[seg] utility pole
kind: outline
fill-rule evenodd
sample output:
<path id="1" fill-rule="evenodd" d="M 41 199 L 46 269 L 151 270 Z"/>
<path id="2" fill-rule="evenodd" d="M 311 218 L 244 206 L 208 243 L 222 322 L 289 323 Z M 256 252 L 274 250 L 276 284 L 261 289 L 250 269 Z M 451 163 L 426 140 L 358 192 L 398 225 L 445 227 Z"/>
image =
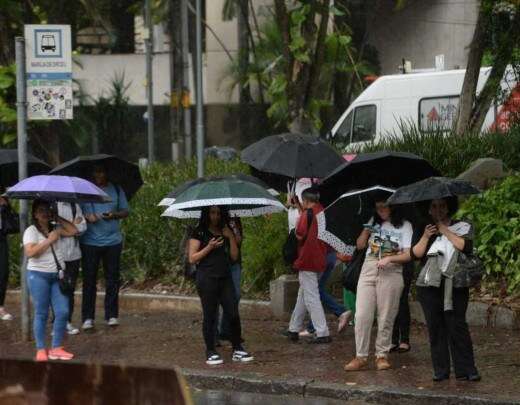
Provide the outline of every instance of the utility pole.
<path id="1" fill-rule="evenodd" d="M 169 0 L 169 23 L 170 45 L 169 55 L 170 69 L 170 134 L 172 142 L 172 161 L 176 163 L 180 160 L 182 139 L 181 133 L 182 115 L 181 111 L 182 105 L 181 101 L 182 97 L 182 78 L 183 72 L 181 43 L 182 39 L 181 30 L 182 32 L 181 21 L 181 0 Z"/>
<path id="2" fill-rule="evenodd" d="M 196 118 L 197 122 L 196 126 L 197 134 L 197 174 L 199 178 L 204 176 L 204 122 L 203 105 L 204 107 L 203 98 L 203 85 L 202 81 L 203 79 L 202 48 L 202 20 L 201 16 L 202 12 L 201 7 L 201 0 L 196 0 L 196 42 L 197 64 L 196 70 L 197 74 L 196 89 Z"/>
<path id="3" fill-rule="evenodd" d="M 183 73 L 182 77 L 183 85 L 182 94 L 183 106 L 183 114 L 185 141 L 185 159 L 189 161 L 192 157 L 192 128 L 190 98 L 191 93 L 190 82 L 190 61 L 189 38 L 188 19 L 189 21 L 188 4 L 188 0 L 181 0 L 181 32 Z"/>
<path id="4" fill-rule="evenodd" d="M 25 43 L 24 37 L 16 37 L 15 42 L 16 72 L 17 112 L 17 136 L 18 158 L 18 177 L 20 181 L 26 178 L 28 174 L 27 155 L 27 104 L 26 81 L 26 66 Z M 27 259 L 22 248 L 21 261 L 21 324 L 22 339 L 27 342 L 30 338 L 29 298 L 26 279 L 27 265 Z M 23 235 L 28 223 L 28 201 L 22 199 L 20 202 L 19 216 L 20 220 L 20 233 Z"/>
<path id="5" fill-rule="evenodd" d="M 153 100 L 153 74 L 152 70 L 153 58 L 153 28 L 151 12 L 151 0 L 145 0 L 145 8 L 144 12 L 145 16 L 145 21 L 144 36 L 146 52 L 146 85 L 148 106 L 147 111 L 147 122 L 148 160 L 150 164 L 155 160 L 154 149 L 154 123 Z"/>

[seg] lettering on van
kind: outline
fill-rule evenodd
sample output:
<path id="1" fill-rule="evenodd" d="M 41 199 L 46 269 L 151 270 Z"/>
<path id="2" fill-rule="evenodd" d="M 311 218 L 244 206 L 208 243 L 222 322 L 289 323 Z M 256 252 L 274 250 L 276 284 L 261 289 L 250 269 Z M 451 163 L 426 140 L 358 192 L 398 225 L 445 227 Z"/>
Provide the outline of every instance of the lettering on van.
<path id="1" fill-rule="evenodd" d="M 420 124 L 420 129 L 423 131 L 431 131 L 440 129 L 443 130 L 449 130 L 454 125 L 454 121 L 456 118 L 459 101 L 459 95 L 455 96 L 451 96 L 434 98 L 422 99 L 419 104 Z"/>

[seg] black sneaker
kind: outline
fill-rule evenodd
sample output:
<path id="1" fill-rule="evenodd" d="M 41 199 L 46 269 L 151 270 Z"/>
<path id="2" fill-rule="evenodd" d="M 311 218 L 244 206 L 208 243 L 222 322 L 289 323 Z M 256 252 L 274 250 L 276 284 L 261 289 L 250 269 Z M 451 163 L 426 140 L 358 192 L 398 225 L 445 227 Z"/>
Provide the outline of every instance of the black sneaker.
<path id="1" fill-rule="evenodd" d="M 299 339 L 299 333 L 297 332 L 286 331 L 286 333 L 284 333 L 285 336 L 289 338 L 289 340 L 293 342 L 297 342 Z"/>
<path id="2" fill-rule="evenodd" d="M 477 382 L 481 381 L 481 377 L 480 374 L 476 373 L 472 374 L 460 376 L 457 376 L 456 379 L 458 381 L 466 381 Z"/>
<path id="3" fill-rule="evenodd" d="M 433 378 L 432 378 L 434 382 L 440 382 L 445 380 L 449 380 L 450 377 L 448 373 L 442 373 L 438 374 L 434 374 Z"/>
<path id="4" fill-rule="evenodd" d="M 238 348 L 233 351 L 232 360 L 238 362 L 249 362 L 254 360 L 254 358 L 251 354 L 246 351 L 241 347 L 239 348 Z"/>
<path id="5" fill-rule="evenodd" d="M 332 342 L 332 340 L 330 336 L 325 336 L 321 337 L 317 337 L 309 341 L 310 344 L 327 344 Z"/>
<path id="6" fill-rule="evenodd" d="M 211 365 L 218 365 L 223 364 L 223 360 L 220 355 L 216 352 L 211 351 L 213 352 L 207 352 L 207 357 L 206 364 Z"/>

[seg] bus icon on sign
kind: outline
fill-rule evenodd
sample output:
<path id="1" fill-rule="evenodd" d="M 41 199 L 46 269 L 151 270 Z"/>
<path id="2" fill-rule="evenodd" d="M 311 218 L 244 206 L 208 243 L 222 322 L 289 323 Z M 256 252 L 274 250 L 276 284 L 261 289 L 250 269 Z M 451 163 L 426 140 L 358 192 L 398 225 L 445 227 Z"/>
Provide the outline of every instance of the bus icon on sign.
<path id="1" fill-rule="evenodd" d="M 54 35 L 42 35 L 41 40 L 41 51 L 44 52 L 48 51 L 55 52 L 56 50 L 56 43 Z"/>
<path id="2" fill-rule="evenodd" d="M 34 29 L 34 56 L 37 58 L 63 58 L 63 53 L 62 49 L 63 45 L 62 35 L 62 31 L 58 29 Z"/>

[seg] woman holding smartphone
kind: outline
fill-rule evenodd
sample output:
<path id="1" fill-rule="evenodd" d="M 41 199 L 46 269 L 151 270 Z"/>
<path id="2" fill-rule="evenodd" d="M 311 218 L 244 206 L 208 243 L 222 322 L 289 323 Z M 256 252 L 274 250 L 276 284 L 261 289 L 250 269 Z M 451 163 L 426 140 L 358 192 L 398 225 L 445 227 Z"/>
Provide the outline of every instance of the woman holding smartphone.
<path id="1" fill-rule="evenodd" d="M 218 321 L 217 312 L 218 304 L 222 305 L 225 318 L 229 320 L 230 338 L 233 348 L 232 361 L 248 362 L 253 360 L 253 356 L 244 350 L 241 344 L 241 326 L 236 295 L 231 273 L 231 264 L 239 258 L 239 251 L 235 236 L 228 226 L 224 223 L 224 216 L 221 208 L 217 206 L 203 208 L 198 226 L 194 231 L 189 242 L 189 260 L 191 264 L 196 264 L 197 270 L 196 281 L 197 291 L 200 297 L 203 311 L 203 334 L 206 346 L 206 364 L 211 365 L 223 364 L 223 360 L 215 349 L 215 328 Z"/>

